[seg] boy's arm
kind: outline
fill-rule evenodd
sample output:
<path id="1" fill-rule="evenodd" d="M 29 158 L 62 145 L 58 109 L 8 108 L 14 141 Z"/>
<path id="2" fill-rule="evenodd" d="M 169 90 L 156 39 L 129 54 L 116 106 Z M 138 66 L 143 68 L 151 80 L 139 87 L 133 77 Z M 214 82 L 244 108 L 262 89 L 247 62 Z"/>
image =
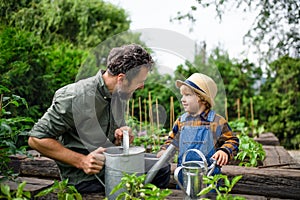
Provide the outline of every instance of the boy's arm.
<path id="1" fill-rule="evenodd" d="M 160 149 L 162 150 L 166 150 L 168 147 L 172 142 L 172 141 L 177 138 L 175 138 L 178 132 L 179 128 L 179 119 L 177 119 L 174 123 L 172 130 L 172 131 L 169 132 L 168 138 L 163 145 L 162 145 Z"/>
<path id="2" fill-rule="evenodd" d="M 239 140 L 233 133 L 227 122 L 223 123 L 225 124 L 221 124 L 222 129 L 221 130 L 221 134 L 217 141 L 216 147 L 217 149 L 215 150 L 221 150 L 227 153 L 230 160 L 237 154 L 239 145 Z"/>

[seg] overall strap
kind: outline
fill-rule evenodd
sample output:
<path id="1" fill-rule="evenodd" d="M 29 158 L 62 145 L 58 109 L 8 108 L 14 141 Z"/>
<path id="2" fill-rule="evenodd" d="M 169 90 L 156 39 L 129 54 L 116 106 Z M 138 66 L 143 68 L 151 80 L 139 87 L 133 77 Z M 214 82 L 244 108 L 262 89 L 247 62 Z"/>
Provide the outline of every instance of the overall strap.
<path id="1" fill-rule="evenodd" d="M 215 111 L 211 110 L 210 111 L 208 114 L 208 118 L 207 119 L 210 123 L 210 129 L 213 136 L 214 144 L 218 143 L 217 142 L 217 135 L 216 131 L 217 133 L 218 121 L 219 121 L 216 116 Z M 213 121 L 215 120 L 217 119 L 217 121 Z"/>
<path id="2" fill-rule="evenodd" d="M 208 118 L 206 119 L 210 122 L 214 122 L 213 121 L 215 117 L 215 111 L 211 110 L 210 111 L 208 114 Z"/>
<path id="3" fill-rule="evenodd" d="M 182 122 L 185 122 L 186 120 L 187 115 L 188 117 L 188 113 L 185 113 L 180 116 L 180 120 L 178 121 Z"/>

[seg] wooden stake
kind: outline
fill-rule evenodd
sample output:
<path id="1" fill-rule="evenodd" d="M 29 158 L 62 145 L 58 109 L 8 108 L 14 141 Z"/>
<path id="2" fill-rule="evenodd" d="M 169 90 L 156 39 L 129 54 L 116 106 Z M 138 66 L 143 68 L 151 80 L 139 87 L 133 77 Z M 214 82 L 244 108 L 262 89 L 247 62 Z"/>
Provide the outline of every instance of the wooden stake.
<path id="1" fill-rule="evenodd" d="M 157 121 L 157 125 L 158 131 L 160 127 L 159 120 L 159 115 L 158 104 L 158 100 L 156 97 L 156 113 Z"/>
<path id="2" fill-rule="evenodd" d="M 149 91 L 148 96 L 149 100 L 148 98 L 149 110 L 149 114 L 150 126 L 153 126 L 153 118 L 152 105 L 151 94 Z"/>
<path id="3" fill-rule="evenodd" d="M 253 104 L 252 98 L 250 98 L 250 110 L 251 114 L 252 128 L 252 133 L 254 133 L 254 117 Z"/>
<path id="4" fill-rule="evenodd" d="M 140 134 L 142 130 L 142 110 L 141 106 L 142 108 L 141 101 L 141 97 L 139 97 L 139 110 L 140 124 Z"/>
<path id="5" fill-rule="evenodd" d="M 171 96 L 170 99 L 170 129 L 171 131 L 173 126 L 174 120 L 174 107 L 173 100 L 173 96 Z"/>
<path id="6" fill-rule="evenodd" d="M 148 100 L 144 99 L 144 109 L 145 117 L 144 122 L 145 120 L 145 126 L 147 130 L 147 108 L 146 104 L 147 102 L 146 101 Z"/>
<path id="7" fill-rule="evenodd" d="M 158 131 L 160 129 L 160 125 L 159 122 L 160 124 L 159 117 L 158 103 L 158 99 L 156 97 L 156 113 L 157 121 L 156 119 L 157 123 L 157 127 Z M 157 139 L 157 144 L 160 144 L 160 135 L 156 135 L 158 136 L 157 138 L 158 140 Z M 154 140 L 155 142 L 155 139 Z"/>
<path id="8" fill-rule="evenodd" d="M 131 112 L 132 115 L 132 119 L 134 116 L 134 99 L 132 99 L 132 114 Z"/>
<path id="9" fill-rule="evenodd" d="M 153 127 L 154 129 L 153 120 L 153 116 L 152 105 L 151 94 L 150 92 L 148 93 L 149 103 L 148 101 L 149 105 L 149 114 L 150 124 L 150 128 L 151 136 L 152 136 L 154 132 Z M 156 144 L 155 139 L 153 139 L 154 147 Z"/>

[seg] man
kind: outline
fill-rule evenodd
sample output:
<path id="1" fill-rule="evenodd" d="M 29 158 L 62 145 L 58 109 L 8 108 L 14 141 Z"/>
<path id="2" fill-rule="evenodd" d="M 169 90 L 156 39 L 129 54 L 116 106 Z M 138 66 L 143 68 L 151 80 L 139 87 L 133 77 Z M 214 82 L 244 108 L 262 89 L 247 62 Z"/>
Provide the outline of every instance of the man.
<path id="1" fill-rule="evenodd" d="M 66 86 L 60 89 L 55 93 L 52 104 L 44 115 L 34 126 L 30 132 L 28 142 L 30 146 L 46 156 L 56 160 L 61 173 L 62 179 L 69 179 L 69 183 L 74 185 L 80 193 L 104 191 L 103 183 L 105 158 L 103 154 L 105 148 L 114 145 L 120 145 L 123 135 L 123 130 L 128 130 L 130 135 L 130 142 L 134 141 L 130 128 L 125 125 L 124 113 L 126 102 L 132 95 L 135 90 L 143 88 L 148 73 L 151 69 L 153 65 L 152 57 L 141 46 L 134 44 L 111 49 L 107 60 L 107 68 L 105 71 L 99 70 L 96 76 L 91 77 Z M 168 169 L 165 174 L 169 173 Z"/>

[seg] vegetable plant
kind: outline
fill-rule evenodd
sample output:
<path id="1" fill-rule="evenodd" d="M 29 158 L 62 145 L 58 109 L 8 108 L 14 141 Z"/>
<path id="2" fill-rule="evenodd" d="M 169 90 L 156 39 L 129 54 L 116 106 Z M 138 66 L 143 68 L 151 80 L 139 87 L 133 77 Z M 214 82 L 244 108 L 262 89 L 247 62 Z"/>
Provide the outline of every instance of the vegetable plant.
<path id="1" fill-rule="evenodd" d="M 140 176 L 138 176 L 134 173 L 135 174 L 130 174 L 124 173 L 120 183 L 114 187 L 110 194 L 111 195 L 121 189 L 125 190 L 119 194 L 116 199 L 117 200 L 125 199 L 126 200 L 160 200 L 164 199 L 173 192 L 170 191 L 172 190 L 167 189 L 163 189 L 163 190 L 150 183 L 146 184 L 144 184 L 145 178 L 146 178 L 146 174 L 144 174 Z"/>
<path id="2" fill-rule="evenodd" d="M 143 123 L 138 122 L 135 118 L 129 117 L 128 117 L 127 121 L 127 125 L 131 127 L 135 136 L 132 146 L 142 146 L 147 149 L 149 146 L 152 153 L 159 151 L 162 144 L 164 143 L 165 139 L 161 139 L 165 136 L 168 135 L 166 129 L 162 128 L 158 129 L 157 127 L 153 126 L 146 122 L 141 122 Z M 139 129 L 141 128 L 142 130 Z"/>
<path id="3" fill-rule="evenodd" d="M 258 162 L 256 161 L 260 160 L 263 161 L 265 157 L 265 152 L 263 149 L 262 144 L 261 144 L 257 142 L 252 138 L 247 135 L 241 135 L 239 136 L 240 142 L 239 151 L 235 158 L 241 161 L 239 164 L 241 166 L 251 167 L 250 166 L 254 167 L 258 165 Z"/>
<path id="4" fill-rule="evenodd" d="M 10 187 L 6 184 L 1 184 L 0 199 L 15 200 L 23 200 L 30 199 L 31 197 L 31 193 L 28 191 L 24 191 L 24 188 L 26 184 L 25 180 L 24 182 L 20 183 L 18 186 L 17 190 L 13 191 L 11 191 Z"/>
<path id="5" fill-rule="evenodd" d="M 217 194 L 216 199 L 217 200 L 244 200 L 245 198 L 238 196 L 233 197 L 231 194 L 229 194 L 234 186 L 242 177 L 242 175 L 237 176 L 232 179 L 232 181 L 230 181 L 226 175 L 221 174 L 217 174 L 213 176 L 204 176 L 203 178 L 203 182 L 209 186 L 205 188 L 200 191 L 199 196 L 204 195 L 208 193 L 212 190 L 215 190 Z M 218 183 L 223 180 L 224 184 L 225 185 L 219 186 L 218 187 Z M 202 199 L 206 199 L 208 198 L 204 198 Z"/>
<path id="6" fill-rule="evenodd" d="M 68 185 L 68 179 L 66 179 L 59 182 L 60 181 L 55 180 L 54 184 L 49 188 L 43 190 L 36 195 L 34 196 L 37 197 L 41 197 L 47 195 L 51 193 L 56 193 L 57 195 L 58 200 L 82 200 L 82 196 L 81 195 L 74 186 L 70 185 Z"/>
<path id="7" fill-rule="evenodd" d="M 256 142 L 252 137 L 249 136 L 249 129 L 248 125 L 252 123 L 247 123 L 246 119 L 244 118 L 239 119 L 241 120 L 237 120 L 233 122 L 229 122 L 231 127 L 234 131 L 239 132 L 238 137 L 240 141 L 239 147 L 239 151 L 235 157 L 235 159 L 241 161 L 239 164 L 241 166 L 254 167 L 258 165 L 259 160 L 263 161 L 264 160 L 266 155 L 261 143 Z M 256 131 L 252 132 L 259 134 L 264 130 L 262 126 L 257 129 L 252 129 Z M 253 122 L 252 126 L 253 125 L 257 125 L 257 122 Z"/>

